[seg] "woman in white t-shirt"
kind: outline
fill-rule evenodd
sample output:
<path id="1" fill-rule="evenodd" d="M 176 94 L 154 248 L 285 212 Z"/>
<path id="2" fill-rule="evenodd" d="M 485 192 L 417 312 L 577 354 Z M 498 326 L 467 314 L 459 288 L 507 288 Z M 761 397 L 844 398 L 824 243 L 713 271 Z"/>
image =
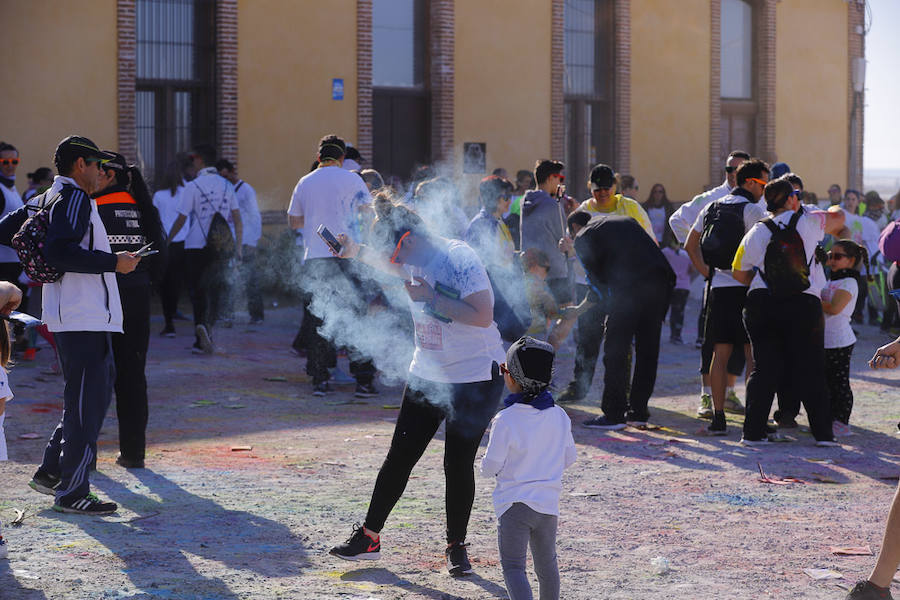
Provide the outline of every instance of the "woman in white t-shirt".
<path id="1" fill-rule="evenodd" d="M 744 310 L 744 322 L 752 347 L 754 366 L 747 383 L 747 409 L 743 429 L 743 445 L 768 444 L 767 420 L 776 389 L 781 389 L 787 374 L 787 388 L 804 404 L 816 445 L 834 446 L 830 408 L 824 400 L 824 323 L 820 292 L 826 283 L 822 269 L 816 266 L 815 248 L 826 232 L 836 234 L 844 225 L 844 213 L 837 207 L 826 212 L 806 209 L 799 214 L 799 193 L 784 177 L 767 183 L 764 191 L 768 209 L 773 215 L 753 226 L 743 238 L 733 261 L 732 277 L 749 287 Z M 772 228 L 784 230 L 794 226 L 800 238 L 803 265 L 794 265 L 789 259 L 797 255 L 790 251 L 778 252 L 776 247 L 794 249 L 800 243 L 768 246 L 773 237 Z M 784 258 L 784 270 L 767 273 L 769 266 L 778 264 L 778 258 Z M 804 285 L 790 286 L 799 281 Z"/>
<path id="2" fill-rule="evenodd" d="M 475 491 L 473 462 L 485 430 L 496 412 L 504 382 L 498 368 L 505 356 L 493 313 L 494 298 L 486 270 L 474 251 L 463 242 L 430 234 L 422 219 L 408 208 L 394 204 L 385 192 L 375 199 L 376 218 L 372 230 L 373 247 L 358 245 L 345 235 L 337 236 L 343 247 L 341 258 L 355 258 L 404 280 L 415 330 L 415 348 L 390 449 L 377 477 L 365 521 L 346 542 L 332 549 L 331 554 L 346 560 L 370 560 L 380 558 L 380 532 L 390 512 L 403 493 L 411 471 L 442 423 L 446 419 L 444 466 L 446 479 L 447 563 L 450 574 L 460 575 L 472 572 L 464 544 Z"/>
<path id="3" fill-rule="evenodd" d="M 853 403 L 853 396 L 849 381 L 850 361 L 856 338 L 851 326 L 851 319 L 859 292 L 859 267 L 864 263 L 868 273 L 868 255 L 866 249 L 851 240 L 839 240 L 828 254 L 828 265 L 831 270 L 830 279 L 821 292 L 823 310 L 825 314 L 825 392 L 830 404 L 833 421 L 833 432 L 836 437 L 851 435 L 849 420 Z"/>
<path id="4" fill-rule="evenodd" d="M 166 268 L 160 287 L 160 292 L 165 324 L 159 335 L 167 337 L 175 337 L 174 319 L 177 313 L 178 301 L 184 277 L 184 242 L 190 230 L 192 217 L 188 216 L 184 227 L 169 241 Z M 152 202 L 159 213 L 164 232 L 170 231 L 173 223 L 179 215 L 177 211 L 184 184 L 180 163 L 172 160 L 167 166 L 158 190 L 153 195 Z"/>

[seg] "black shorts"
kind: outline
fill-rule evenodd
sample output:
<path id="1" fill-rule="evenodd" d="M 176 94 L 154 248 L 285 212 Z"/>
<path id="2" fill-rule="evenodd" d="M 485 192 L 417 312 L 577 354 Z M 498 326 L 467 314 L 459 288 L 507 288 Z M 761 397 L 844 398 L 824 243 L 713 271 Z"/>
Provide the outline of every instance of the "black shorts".
<path id="1" fill-rule="evenodd" d="M 748 344 L 749 340 L 743 322 L 743 310 L 748 288 L 741 286 L 711 288 L 705 333 L 705 338 L 715 344 L 724 344 L 743 345 Z"/>

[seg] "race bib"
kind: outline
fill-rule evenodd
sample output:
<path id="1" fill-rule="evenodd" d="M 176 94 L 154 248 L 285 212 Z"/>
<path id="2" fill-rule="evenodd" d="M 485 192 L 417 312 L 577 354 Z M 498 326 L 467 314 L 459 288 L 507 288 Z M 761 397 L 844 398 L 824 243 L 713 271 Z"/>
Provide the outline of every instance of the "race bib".
<path id="1" fill-rule="evenodd" d="M 416 323 L 415 328 L 417 344 L 418 347 L 425 350 L 443 350 L 442 335 L 442 328 L 440 324 L 432 321 L 427 323 Z"/>

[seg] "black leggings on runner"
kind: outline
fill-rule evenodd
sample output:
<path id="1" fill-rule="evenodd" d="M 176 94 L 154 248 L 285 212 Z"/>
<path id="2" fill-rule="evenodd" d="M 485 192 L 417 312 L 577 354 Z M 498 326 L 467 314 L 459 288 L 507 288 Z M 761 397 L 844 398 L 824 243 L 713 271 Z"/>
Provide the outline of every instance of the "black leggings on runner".
<path id="1" fill-rule="evenodd" d="M 484 433 L 496 411 L 503 386 L 503 380 L 496 362 L 492 370 L 492 381 L 455 384 L 436 383 L 412 377 L 407 383 L 389 451 L 377 477 L 364 526 L 374 532 L 380 532 L 393 507 L 403 494 L 411 472 L 443 420 L 447 419 L 444 459 L 444 468 L 446 484 L 445 495 L 448 543 L 464 541 L 475 493 L 474 460 Z"/>

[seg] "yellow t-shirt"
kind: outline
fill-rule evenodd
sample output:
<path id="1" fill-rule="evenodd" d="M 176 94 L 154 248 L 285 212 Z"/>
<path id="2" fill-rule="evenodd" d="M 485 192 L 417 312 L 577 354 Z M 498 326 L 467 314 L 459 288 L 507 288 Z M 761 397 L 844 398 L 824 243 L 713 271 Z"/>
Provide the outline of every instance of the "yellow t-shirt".
<path id="1" fill-rule="evenodd" d="M 593 197 L 583 202 L 579 208 L 584 211 L 594 214 L 614 214 L 631 217 L 636 220 L 652 239 L 658 243 L 654 234 L 652 224 L 647 213 L 637 201 L 619 194 L 615 194 L 615 207 L 611 210 L 600 210 L 597 206 L 597 202 Z"/>

